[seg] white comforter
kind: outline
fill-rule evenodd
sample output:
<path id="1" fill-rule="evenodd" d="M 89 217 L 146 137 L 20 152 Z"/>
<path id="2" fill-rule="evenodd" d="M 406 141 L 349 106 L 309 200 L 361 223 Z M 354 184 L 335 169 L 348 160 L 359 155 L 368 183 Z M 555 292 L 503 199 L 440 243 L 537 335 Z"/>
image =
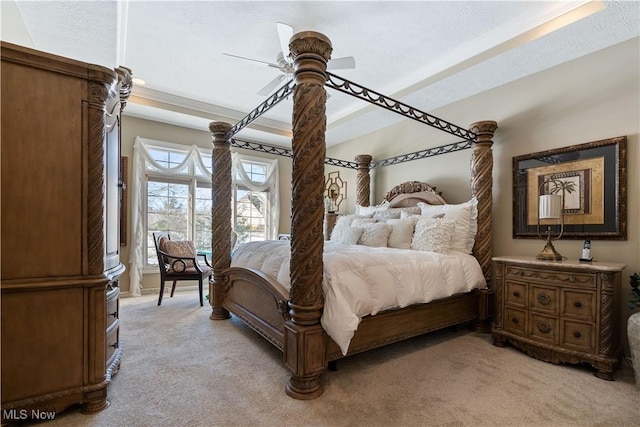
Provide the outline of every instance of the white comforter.
<path id="1" fill-rule="evenodd" d="M 324 275 L 323 288 L 325 300 L 321 324 L 329 336 L 339 345 L 343 354 L 347 353 L 350 341 L 358 327 L 362 317 L 395 307 L 404 307 L 417 303 L 423 303 L 487 286 L 480 266 L 473 256 L 455 252 L 445 255 L 434 252 L 371 247 L 359 245 L 344 245 L 328 241 L 324 245 Z M 231 266 L 255 268 L 275 278 L 289 290 L 290 241 L 264 241 L 244 244 L 237 249 L 232 258 Z"/>

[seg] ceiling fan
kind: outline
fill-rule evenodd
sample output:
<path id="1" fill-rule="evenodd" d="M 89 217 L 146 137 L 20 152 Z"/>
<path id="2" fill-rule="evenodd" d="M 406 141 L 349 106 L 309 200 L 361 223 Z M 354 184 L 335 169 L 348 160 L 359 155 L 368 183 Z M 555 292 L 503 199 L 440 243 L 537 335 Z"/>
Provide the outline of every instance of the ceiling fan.
<path id="1" fill-rule="evenodd" d="M 293 66 L 293 60 L 291 59 L 288 45 L 290 39 L 293 35 L 293 29 L 290 25 L 278 22 L 276 24 L 281 47 L 281 51 L 277 54 L 275 63 L 268 62 L 226 53 L 223 53 L 223 55 L 264 64 L 270 67 L 278 69 L 281 73 L 258 92 L 258 95 L 265 96 L 269 95 L 272 91 L 278 87 L 292 76 L 294 71 Z M 327 65 L 327 69 L 351 69 L 355 68 L 355 59 L 352 57 L 330 59 Z"/>

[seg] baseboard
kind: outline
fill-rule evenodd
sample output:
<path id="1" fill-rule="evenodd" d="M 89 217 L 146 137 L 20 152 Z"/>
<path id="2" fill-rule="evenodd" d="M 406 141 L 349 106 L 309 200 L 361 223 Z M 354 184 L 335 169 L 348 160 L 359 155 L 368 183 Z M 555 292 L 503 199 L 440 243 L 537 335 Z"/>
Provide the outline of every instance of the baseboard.
<path id="1" fill-rule="evenodd" d="M 175 293 L 186 292 L 198 292 L 198 285 L 179 286 L 175 288 Z M 152 288 L 148 289 L 141 289 L 141 293 L 143 296 L 148 295 L 157 295 L 159 292 L 159 288 Z M 132 293 L 128 291 L 120 293 L 120 298 L 124 298 L 135 297 Z M 170 286 L 165 289 L 165 297 L 170 291 Z M 204 289 L 206 293 L 209 290 Z"/>

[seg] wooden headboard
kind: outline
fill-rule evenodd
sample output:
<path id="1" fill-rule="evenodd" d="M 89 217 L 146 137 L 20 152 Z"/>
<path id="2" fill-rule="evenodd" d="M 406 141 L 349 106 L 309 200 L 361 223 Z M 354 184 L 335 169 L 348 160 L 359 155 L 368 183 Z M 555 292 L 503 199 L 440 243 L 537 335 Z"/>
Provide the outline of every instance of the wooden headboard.
<path id="1" fill-rule="evenodd" d="M 441 196 L 441 192 L 437 191 L 436 188 L 426 183 L 417 181 L 407 181 L 392 188 L 386 195 L 384 199 L 390 203 L 390 207 L 405 207 L 416 206 L 418 202 L 422 202 L 434 205 L 441 205 L 447 203 L 445 199 Z"/>

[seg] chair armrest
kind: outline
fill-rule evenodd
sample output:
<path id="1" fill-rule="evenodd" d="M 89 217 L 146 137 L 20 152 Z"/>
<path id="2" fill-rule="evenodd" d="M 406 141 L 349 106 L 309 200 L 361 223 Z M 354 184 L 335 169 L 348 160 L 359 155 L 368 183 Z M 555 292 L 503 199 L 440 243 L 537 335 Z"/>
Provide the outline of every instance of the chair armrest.
<path id="1" fill-rule="evenodd" d="M 179 273 L 186 270 L 186 261 L 190 261 L 193 263 L 194 267 L 199 273 L 203 272 L 200 267 L 197 261 L 196 257 L 181 257 L 174 255 L 169 254 L 159 249 L 156 250 L 162 255 L 163 255 L 163 259 L 168 258 L 174 260 L 169 264 L 165 264 L 170 266 L 174 272 Z M 175 266 L 179 262 L 182 266 L 182 270 L 176 269 Z"/>
<path id="2" fill-rule="evenodd" d="M 211 268 L 213 268 L 211 264 L 209 263 L 207 255 L 208 255 L 207 253 L 199 252 L 198 251 L 197 256 L 202 256 L 206 265 Z"/>

